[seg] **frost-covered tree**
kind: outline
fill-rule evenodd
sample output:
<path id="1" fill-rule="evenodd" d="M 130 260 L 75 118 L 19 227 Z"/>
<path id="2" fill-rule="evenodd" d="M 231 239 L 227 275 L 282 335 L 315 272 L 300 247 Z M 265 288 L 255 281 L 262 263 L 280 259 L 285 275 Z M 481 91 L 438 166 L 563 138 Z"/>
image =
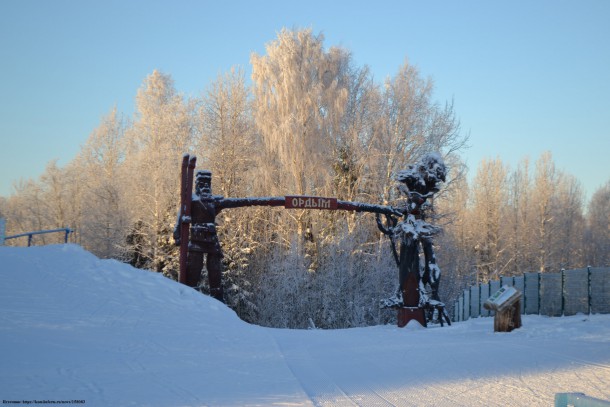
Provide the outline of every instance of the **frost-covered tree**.
<path id="1" fill-rule="evenodd" d="M 583 192 L 580 182 L 572 175 L 561 173 L 557 189 L 557 204 L 555 209 L 556 227 L 555 231 L 556 237 L 553 242 L 555 246 L 553 253 L 555 254 L 553 264 L 555 269 L 566 269 L 582 267 L 586 265 L 584 257 L 583 237 L 585 233 L 585 220 L 583 212 Z"/>
<path id="2" fill-rule="evenodd" d="M 332 48 L 344 54 L 342 68 L 345 73 L 341 75 L 341 80 L 346 86 L 348 90 L 347 98 L 342 115 L 333 114 L 334 120 L 327 121 L 333 138 L 333 149 L 332 153 L 333 161 L 333 178 L 331 194 L 346 200 L 358 200 L 368 190 L 367 185 L 370 181 L 368 166 L 368 155 L 371 150 L 375 124 L 381 108 L 379 91 L 373 80 L 368 67 L 357 67 L 352 61 L 348 51 Z"/>
<path id="3" fill-rule="evenodd" d="M 526 158 L 520 161 L 516 170 L 512 171 L 508 177 L 507 192 L 507 211 L 506 226 L 503 231 L 508 235 L 509 243 L 508 255 L 511 259 L 507 269 L 513 272 L 508 274 L 523 274 L 521 273 L 532 271 L 535 254 L 533 250 L 533 235 L 531 226 L 533 213 L 530 204 L 532 189 L 530 175 L 529 159 Z"/>
<path id="4" fill-rule="evenodd" d="M 15 193 L 6 200 L 5 208 L 7 221 L 7 235 L 18 234 L 30 231 L 53 229 L 69 227 L 74 229 L 77 225 L 80 213 L 78 209 L 79 203 L 79 186 L 76 173 L 70 166 L 62 168 L 57 165 L 57 160 L 53 160 L 48 163 L 44 173 L 36 180 L 21 180 L 14 185 Z M 38 235 L 34 237 L 33 244 L 64 243 L 64 236 L 59 233 L 46 235 Z M 25 243 L 25 238 L 20 241 L 10 241 L 9 244 L 19 245 Z"/>
<path id="5" fill-rule="evenodd" d="M 83 244 L 86 248 L 102 258 L 115 258 L 120 257 L 129 221 L 127 207 L 126 173 L 123 167 L 126 153 L 124 133 L 127 127 L 125 120 L 114 106 L 109 114 L 102 118 L 99 126 L 92 132 L 73 163 L 78 169 L 81 179 L 80 183 L 84 189 L 81 208 L 84 214 L 79 230 L 79 234 Z"/>
<path id="6" fill-rule="evenodd" d="M 346 57 L 345 53 L 335 49 L 324 51 L 322 35 L 314 36 L 311 30 L 292 31 L 283 29 L 276 40 L 266 45 L 266 55 L 253 54 L 251 60 L 255 102 L 254 118 L 262 141 L 262 155 L 269 187 L 273 188 L 273 192 L 286 191 L 300 195 L 315 194 L 327 184 L 332 163 L 328 153 L 333 147 L 332 121 L 342 116 L 348 92 L 342 80 L 342 70 Z"/>
<path id="7" fill-rule="evenodd" d="M 198 133 L 195 141 L 199 167 L 211 170 L 213 175 L 213 193 L 227 197 L 241 197 L 253 195 L 253 174 L 256 162 L 255 157 L 258 150 L 253 121 L 251 96 L 242 70 L 233 68 L 229 73 L 220 76 L 210 85 L 200 101 L 198 112 Z M 251 301 L 254 294 L 253 280 L 256 276 L 250 260 L 256 246 L 256 228 L 251 216 L 256 210 L 241 209 L 237 210 L 225 210 L 218 218 L 219 225 L 218 232 L 224 256 L 223 261 L 223 282 L 226 301 L 244 320 L 253 321 L 256 317 L 256 305 Z"/>
<path id="8" fill-rule="evenodd" d="M 142 255 L 146 260 L 146 267 L 175 277 L 177 273 L 177 251 L 173 244 L 171 231 L 179 201 L 180 166 L 176 164 L 183 153 L 191 151 L 193 132 L 193 107 L 191 101 L 186 101 L 176 91 L 171 77 L 156 70 L 143 83 L 136 96 L 136 112 L 133 125 L 125 134 L 128 145 L 124 169 L 129 173 L 129 204 L 132 232 L 140 234 L 134 241 L 142 242 Z"/>
<path id="9" fill-rule="evenodd" d="M 45 192 L 45 199 L 43 203 L 46 207 L 46 212 L 49 217 L 49 225 L 56 228 L 67 227 L 67 218 L 68 214 L 67 209 L 69 197 L 67 189 L 67 174 L 65 169 L 58 167 L 56 159 L 47 164 L 45 171 L 40 178 L 40 182 Z"/>
<path id="10" fill-rule="evenodd" d="M 198 115 L 199 133 L 196 142 L 196 151 L 200 167 L 204 166 L 212 171 L 214 179 L 214 192 L 226 197 L 243 196 L 252 193 L 252 171 L 255 164 L 254 156 L 258 152 L 256 142 L 249 89 L 246 85 L 243 71 L 233 68 L 230 73 L 219 76 L 208 88 L 201 101 Z"/>
<path id="11" fill-rule="evenodd" d="M 459 132 L 459 124 L 455 118 L 452 103 L 442 107 L 432 100 L 433 90 L 432 80 L 421 78 L 418 68 L 405 62 L 394 77 L 387 79 L 384 85 L 381 114 L 375 127 L 375 137 L 373 141 L 373 147 L 369 156 L 372 160 L 370 167 L 372 177 L 381 188 L 379 192 L 381 200 L 388 202 L 396 198 L 393 178 L 395 174 L 420 158 L 427 152 L 438 151 L 446 158 L 463 147 L 466 140 Z"/>
<path id="12" fill-rule="evenodd" d="M 440 223 L 444 231 L 435 238 L 435 244 L 439 249 L 438 261 L 443 272 L 443 283 L 440 287 L 440 297 L 446 301 L 457 297 L 465 286 L 476 283 L 476 271 L 475 242 L 474 238 L 475 232 L 474 228 L 475 222 L 470 207 L 470 201 L 471 189 L 466 178 L 462 177 L 454 181 L 443 195 L 436 203 L 439 212 L 446 214 Z M 446 304 L 451 306 L 451 301 Z"/>
<path id="13" fill-rule="evenodd" d="M 13 184 L 14 194 L 8 197 L 4 210 L 7 221 L 6 228 L 7 235 L 19 234 L 29 231 L 41 230 L 50 228 L 51 223 L 47 205 L 46 205 L 44 192 L 39 182 L 31 179 L 26 180 L 22 179 Z M 16 240 L 10 240 L 5 243 L 8 245 L 22 245 L 23 243 Z M 42 235 L 35 239 L 44 244 L 48 236 Z"/>
<path id="14" fill-rule="evenodd" d="M 535 246 L 537 249 L 536 261 L 539 272 L 549 271 L 552 267 L 553 249 L 554 248 L 553 241 L 555 237 L 556 225 L 557 220 L 555 216 L 556 194 L 558 176 L 555 165 L 550 152 L 544 152 L 536 162 L 536 168 L 534 176 L 533 189 L 530 202 L 533 204 L 533 212 L 534 216 L 532 221 L 535 226 L 534 234 L 535 238 Z"/>
<path id="15" fill-rule="evenodd" d="M 596 190 L 592 197 L 588 207 L 587 216 L 588 234 L 586 244 L 588 265 L 600 267 L 606 267 L 610 266 L 610 180 L 604 185 Z"/>
<path id="16" fill-rule="evenodd" d="M 477 265 L 478 281 L 483 282 L 498 278 L 505 270 L 509 263 L 503 259 L 506 247 L 503 227 L 504 223 L 507 197 L 507 169 L 500 159 L 493 160 L 483 160 L 477 169 L 477 173 L 473 181 L 473 216 L 475 223 L 474 249 L 477 255 Z"/>
<path id="17" fill-rule="evenodd" d="M 86 245 L 86 241 L 81 232 L 83 232 L 83 222 L 86 216 L 84 210 L 87 204 L 85 194 L 86 187 L 88 180 L 82 170 L 77 164 L 79 160 L 73 160 L 64 167 L 64 176 L 65 190 L 68 197 L 66 207 L 67 208 L 66 227 L 70 227 L 72 231 L 70 238 L 72 242 L 82 245 L 87 248 L 92 247 Z"/>
<path id="18" fill-rule="evenodd" d="M 340 149 L 345 147 L 342 139 L 340 126 L 349 92 L 347 77 L 349 54 L 339 48 L 324 49 L 322 35 L 314 35 L 311 30 L 292 31 L 284 29 L 278 35 L 277 39 L 266 46 L 266 55 L 253 54 L 251 58 L 254 102 L 254 116 L 256 128 L 261 141 L 258 159 L 260 172 L 256 175 L 265 194 L 321 195 L 330 192 L 333 179 L 333 169 Z M 286 243 L 298 245 L 296 249 L 307 269 L 314 270 L 320 265 L 320 231 L 326 227 L 327 222 L 320 222 L 310 213 L 303 210 L 282 214 L 281 226 L 276 231 Z"/>

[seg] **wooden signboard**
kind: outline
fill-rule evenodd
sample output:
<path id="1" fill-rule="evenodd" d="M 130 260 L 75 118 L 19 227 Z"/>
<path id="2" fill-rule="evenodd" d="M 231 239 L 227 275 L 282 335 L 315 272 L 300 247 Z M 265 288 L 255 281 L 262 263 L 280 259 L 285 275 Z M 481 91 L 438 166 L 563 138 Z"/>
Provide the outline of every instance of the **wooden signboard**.
<path id="1" fill-rule="evenodd" d="M 496 292 L 487 299 L 484 304 L 484 308 L 488 310 L 497 311 L 502 311 L 506 308 L 512 305 L 521 298 L 521 293 L 512 286 L 504 285 Z"/>

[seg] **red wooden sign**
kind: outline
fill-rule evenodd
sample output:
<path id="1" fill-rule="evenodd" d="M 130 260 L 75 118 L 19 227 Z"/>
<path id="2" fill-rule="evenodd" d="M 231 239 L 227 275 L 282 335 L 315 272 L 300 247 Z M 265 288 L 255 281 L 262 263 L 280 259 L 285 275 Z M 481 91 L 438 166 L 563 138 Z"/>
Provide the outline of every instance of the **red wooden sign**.
<path id="1" fill-rule="evenodd" d="M 312 196 L 285 196 L 285 208 L 290 209 L 323 209 L 336 210 L 338 205 L 337 204 L 337 198 L 314 197 Z"/>

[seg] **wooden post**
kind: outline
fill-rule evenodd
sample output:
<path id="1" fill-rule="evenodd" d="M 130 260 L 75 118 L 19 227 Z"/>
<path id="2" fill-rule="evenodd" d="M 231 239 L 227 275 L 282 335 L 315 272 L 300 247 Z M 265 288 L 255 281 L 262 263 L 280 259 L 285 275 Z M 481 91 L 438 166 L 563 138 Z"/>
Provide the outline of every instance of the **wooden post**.
<path id="1" fill-rule="evenodd" d="M 494 318 L 494 332 L 510 332 L 514 329 L 518 328 L 522 326 L 521 320 L 520 305 L 520 299 L 518 299 L 510 305 L 505 307 L 501 310 L 496 311 Z"/>
<path id="2" fill-rule="evenodd" d="M 404 304 L 403 307 L 398 308 L 397 325 L 401 328 L 407 325 L 409 321 L 414 320 L 418 321 L 423 327 L 427 326 L 424 308 L 419 307 L 419 303 L 420 295 L 418 289 L 419 283 L 417 277 L 413 272 L 409 272 L 403 284 L 402 292 Z M 417 269 L 419 268 L 419 264 L 417 263 Z"/>
<path id="3" fill-rule="evenodd" d="M 420 323 L 423 328 L 427 326 L 424 309 L 419 307 L 398 307 L 397 323 L 397 327 L 401 328 L 405 327 L 411 320 L 415 320 Z"/>

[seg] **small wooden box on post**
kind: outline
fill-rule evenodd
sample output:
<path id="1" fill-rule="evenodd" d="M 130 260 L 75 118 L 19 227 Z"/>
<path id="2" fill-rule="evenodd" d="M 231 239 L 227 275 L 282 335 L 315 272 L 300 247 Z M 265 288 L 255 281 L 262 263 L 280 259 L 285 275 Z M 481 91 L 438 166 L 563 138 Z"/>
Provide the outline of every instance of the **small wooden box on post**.
<path id="1" fill-rule="evenodd" d="M 522 295 L 521 292 L 510 286 L 504 285 L 495 293 L 488 298 L 484 303 L 484 308 L 491 311 L 495 311 L 494 322 L 494 332 L 509 332 L 522 326 L 520 308 L 520 303 Z"/>

